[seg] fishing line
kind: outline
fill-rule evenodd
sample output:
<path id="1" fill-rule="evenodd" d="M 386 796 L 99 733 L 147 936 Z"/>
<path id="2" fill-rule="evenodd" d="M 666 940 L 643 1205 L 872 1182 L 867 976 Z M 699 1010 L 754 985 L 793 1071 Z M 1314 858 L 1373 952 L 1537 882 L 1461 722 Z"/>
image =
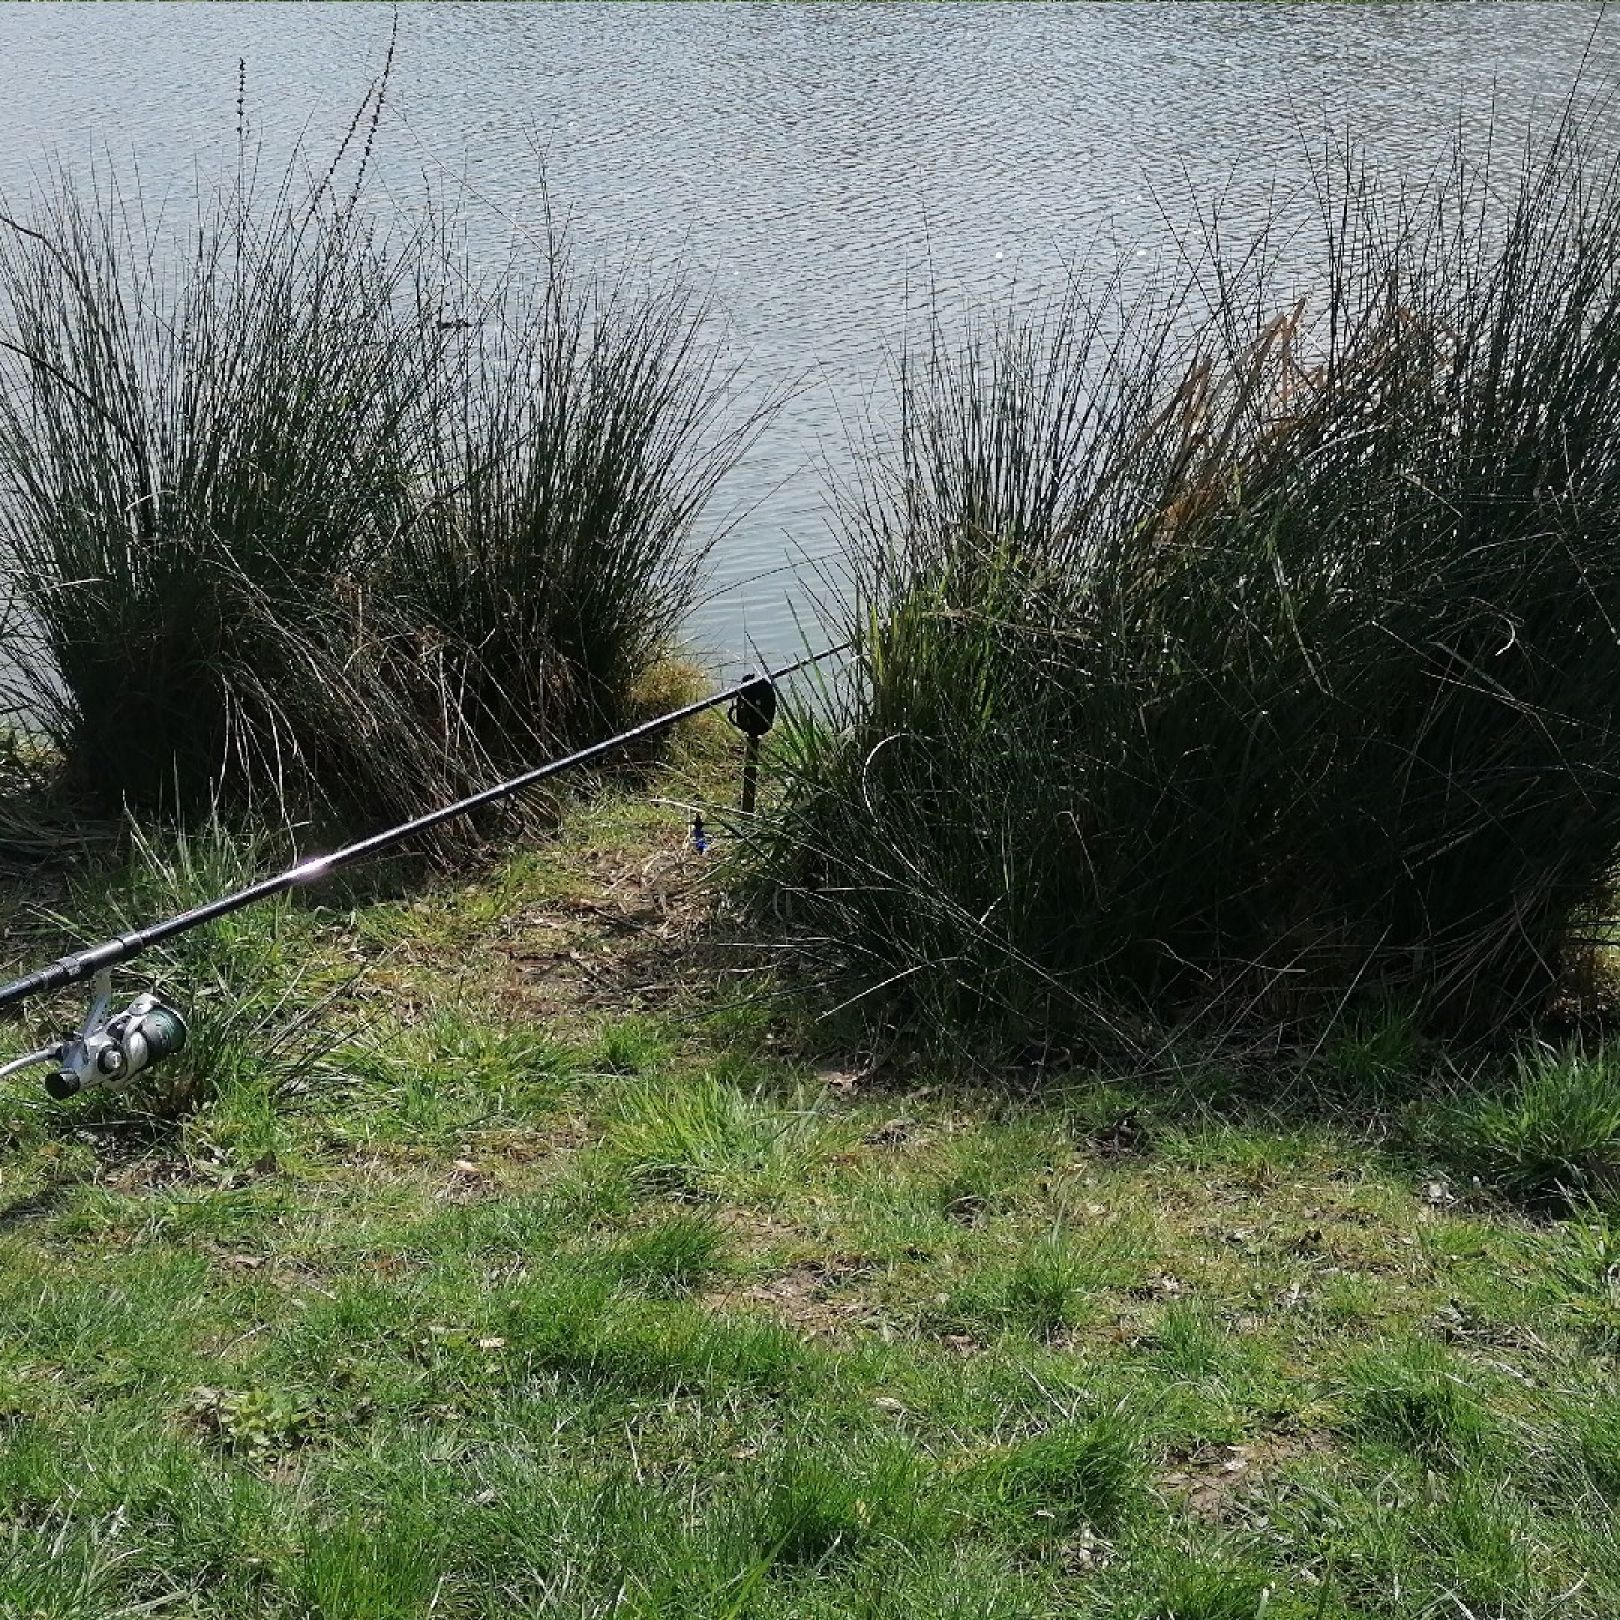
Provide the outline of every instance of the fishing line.
<path id="1" fill-rule="evenodd" d="M 158 944 L 257 903 L 325 880 L 328 876 L 571 769 L 594 762 L 631 743 L 653 736 L 701 713 L 728 704 L 730 717 L 748 739 L 743 796 L 752 804 L 759 738 L 769 729 L 777 709 L 776 683 L 850 649 L 847 641 L 805 656 L 766 674 L 754 676 L 427 813 L 250 884 L 204 904 L 61 958 L 0 988 L 0 1009 L 17 1007 L 29 999 L 90 980 L 96 981 L 92 1004 L 81 1028 L 57 1043 L 0 1066 L 0 1076 L 37 1064 L 53 1065 L 45 1086 L 52 1096 L 64 1098 L 95 1084 L 121 1083 L 184 1046 L 187 1031 L 179 1013 L 145 992 L 119 1013 L 109 1017 L 111 970 Z"/>

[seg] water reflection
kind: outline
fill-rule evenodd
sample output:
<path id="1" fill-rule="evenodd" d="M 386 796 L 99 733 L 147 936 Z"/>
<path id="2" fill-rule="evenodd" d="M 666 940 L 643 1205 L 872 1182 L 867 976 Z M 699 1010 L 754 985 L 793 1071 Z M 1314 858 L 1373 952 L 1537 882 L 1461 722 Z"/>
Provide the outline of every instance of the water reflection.
<path id="1" fill-rule="evenodd" d="M 401 8 L 399 54 L 379 152 L 381 178 L 407 208 L 430 181 L 468 190 L 478 254 L 503 264 L 515 232 L 539 226 L 539 154 L 585 254 L 617 264 L 628 246 L 660 266 L 682 259 L 712 292 L 742 351 L 753 396 L 791 384 L 797 391 L 723 495 L 730 525 L 715 553 L 715 587 L 692 632 L 716 664 L 740 653 L 746 636 L 774 654 L 796 644 L 792 606 L 804 603 L 805 575 L 780 571 L 794 556 L 826 552 L 823 464 L 847 467 L 846 436 L 913 310 L 931 294 L 948 312 L 1057 286 L 1066 267 L 1141 249 L 1150 258 L 1193 198 L 1224 195 L 1229 218 L 1254 217 L 1273 186 L 1296 188 L 1326 117 L 1355 130 L 1381 165 L 1423 170 L 1459 123 L 1478 139 L 1492 112 L 1510 129 L 1564 96 L 1581 64 L 1596 85 L 1620 63 L 1620 23 L 1585 5 L 808 5 L 438 5 Z M 78 9 L 0 4 L 0 49 L 9 91 L 0 106 L 0 189 L 15 200 L 53 159 L 79 169 L 104 152 L 122 173 L 133 160 L 148 197 L 183 196 L 194 178 L 234 164 L 237 61 L 245 58 L 255 134 L 272 172 L 302 136 L 320 148 L 337 138 L 383 57 L 392 12 L 383 5 L 310 6 L 111 4 Z"/>

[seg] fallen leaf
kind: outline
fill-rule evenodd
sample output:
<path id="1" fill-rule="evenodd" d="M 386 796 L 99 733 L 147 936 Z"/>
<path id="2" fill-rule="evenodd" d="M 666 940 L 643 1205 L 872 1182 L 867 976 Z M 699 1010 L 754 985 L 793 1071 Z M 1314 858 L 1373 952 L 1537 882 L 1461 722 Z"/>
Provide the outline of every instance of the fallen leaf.
<path id="1" fill-rule="evenodd" d="M 870 1071 L 829 1068 L 817 1072 L 815 1079 L 827 1089 L 846 1094 L 855 1091 L 868 1076 Z"/>

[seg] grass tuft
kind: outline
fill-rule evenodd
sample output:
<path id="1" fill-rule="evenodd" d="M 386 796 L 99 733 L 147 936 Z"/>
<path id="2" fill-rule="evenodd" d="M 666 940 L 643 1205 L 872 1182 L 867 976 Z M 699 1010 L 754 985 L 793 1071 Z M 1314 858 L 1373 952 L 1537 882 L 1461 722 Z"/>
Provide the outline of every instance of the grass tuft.
<path id="1" fill-rule="evenodd" d="M 1342 1613 L 1337 1607 L 1329 1607 L 1327 1597 L 1297 1598 L 1279 1590 L 1277 1575 L 1240 1555 L 1191 1557 L 1175 1551 L 1162 1560 L 1148 1583 L 1149 1593 L 1123 1606 L 1122 1613 L 1134 1620 L 1307 1620 L 1326 1620 Z"/>
<path id="2" fill-rule="evenodd" d="M 1370 1351 L 1352 1360 L 1347 1369 L 1349 1428 L 1354 1435 L 1416 1454 L 1432 1462 L 1459 1465 L 1477 1461 L 1487 1437 L 1481 1400 L 1464 1377 L 1461 1366 L 1439 1347 L 1415 1340 Z"/>
<path id="3" fill-rule="evenodd" d="M 131 1105 L 171 1119 L 211 1105 L 215 1128 L 262 1152 L 273 1146 L 277 1105 L 335 1070 L 331 1057 L 349 1032 L 337 1007 L 349 980 L 303 958 L 309 922 L 284 896 L 183 933 L 142 955 L 141 980 L 184 1010 L 189 1036 L 182 1052 L 136 1078 L 132 1090 L 97 1091 L 75 1111 L 126 1113 Z M 209 901 L 260 876 L 272 843 L 262 835 L 235 833 L 216 814 L 191 830 L 149 832 L 131 824 L 125 858 L 72 879 L 61 912 L 45 914 L 31 929 L 32 939 L 68 939 L 79 949 Z M 115 983 L 115 995 L 131 993 L 127 975 Z"/>
<path id="4" fill-rule="evenodd" d="M 1083 1319 L 1086 1296 L 1095 1279 L 1093 1272 L 1077 1254 L 1074 1242 L 1054 1237 L 1038 1242 L 1015 1262 L 1006 1282 L 1005 1307 L 1011 1321 L 1037 1337 L 1051 1337 Z"/>
<path id="5" fill-rule="evenodd" d="M 790 1448 L 773 1466 L 757 1538 L 775 1563 L 817 1567 L 834 1560 L 846 1561 L 871 1551 L 913 1546 L 937 1533 L 937 1516 L 930 1507 L 918 1458 L 906 1448 L 892 1445 L 868 1454 L 850 1452 L 836 1465 L 819 1452 Z"/>
<path id="6" fill-rule="evenodd" d="M 606 1264 L 609 1273 L 620 1282 L 648 1294 L 667 1296 L 689 1293 L 723 1270 L 725 1235 L 718 1222 L 701 1215 L 677 1215 L 656 1226 L 626 1238 L 606 1254 Z"/>
<path id="7" fill-rule="evenodd" d="M 1087 1527 L 1107 1536 L 1116 1533 L 1142 1511 L 1147 1501 L 1145 1428 L 1139 1416 L 1117 1408 L 1085 1421 L 1073 1421 L 1015 1443 L 986 1460 L 979 1468 L 976 1487 L 991 1513 L 1013 1517 L 1031 1541 L 1043 1541 Z"/>
<path id="8" fill-rule="evenodd" d="M 0 541 L 10 562 L 0 620 L 9 630 L 0 715 L 26 717 L 61 758 L 69 785 L 87 805 L 206 818 L 220 804 L 267 818 L 374 829 L 632 721 L 700 586 L 706 549 L 696 524 L 759 419 L 730 423 L 732 388 L 703 305 L 678 279 L 596 278 L 578 271 L 562 233 L 553 231 L 537 273 L 497 293 L 468 279 L 453 250 L 458 222 L 431 206 L 414 222 L 385 230 L 358 185 L 346 200 L 291 176 L 266 198 L 248 177 L 199 202 L 194 224 L 178 233 L 150 220 L 112 184 L 60 180 L 28 221 L 0 221 L 0 305 L 8 334 L 0 352 Z"/>
<path id="9" fill-rule="evenodd" d="M 1620 1064 L 1605 1045 L 1590 1050 L 1575 1042 L 1558 1047 L 1536 1046 L 1518 1055 L 1504 1080 L 1482 1083 L 1436 1109 L 1430 1133 L 1438 1150 L 1461 1170 L 1516 1199 L 1545 1207 L 1568 1208 L 1593 1199 L 1611 1199 L 1620 1188 Z"/>
<path id="10" fill-rule="evenodd" d="M 674 1087 L 648 1081 L 625 1093 L 609 1144 L 611 1154 L 643 1187 L 699 1198 L 768 1191 L 772 1179 L 790 1170 L 813 1146 L 817 1123 L 812 1112 L 780 1107 L 758 1096 L 752 1096 L 708 1073 Z"/>

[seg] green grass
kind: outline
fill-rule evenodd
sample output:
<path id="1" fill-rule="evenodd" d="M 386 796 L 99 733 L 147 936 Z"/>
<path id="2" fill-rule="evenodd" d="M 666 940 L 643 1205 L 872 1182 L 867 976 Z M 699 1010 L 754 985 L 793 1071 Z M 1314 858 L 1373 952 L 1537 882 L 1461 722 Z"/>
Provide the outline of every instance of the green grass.
<path id="1" fill-rule="evenodd" d="M 1602 1045 L 1588 1049 L 1574 1043 L 1533 1048 L 1520 1056 L 1506 1079 L 1467 1089 L 1436 1110 L 1436 1135 L 1462 1171 L 1477 1175 L 1523 1200 L 1559 1206 L 1612 1195 L 1620 1186 L 1620 1071 L 1614 1053 Z"/>
<path id="2" fill-rule="evenodd" d="M 1380 1078 L 1410 1060 L 1394 1035 L 1364 1032 L 1273 1088 L 1190 1061 L 1171 1079 L 1081 1070 L 995 1076 L 936 1057 L 870 1069 L 805 1015 L 694 933 L 708 903 L 688 886 L 727 854 L 690 855 L 680 813 L 614 795 L 570 814 L 559 837 L 476 883 L 442 879 L 390 896 L 326 892 L 243 916 L 193 955 L 155 963 L 207 1036 L 180 1088 L 52 1106 L 24 1079 L 0 1094 L 0 1615 L 377 1616 L 1077 1616 L 1107 1620 L 1450 1620 L 1458 1614 L 1607 1620 L 1620 1606 L 1612 1524 L 1620 1501 L 1620 1236 L 1601 1196 L 1562 1220 L 1452 1172 L 1427 1111 L 1392 1117 Z M 205 890 L 231 872 L 231 845 L 197 837 L 82 876 L 63 909 L 88 922 Z M 237 1045 L 277 1003 L 308 1011 L 304 1067 L 255 1069 Z M 52 925 L 20 905 L 9 948 L 33 958 L 52 946 Z M 712 756 L 667 784 L 675 799 L 724 788 Z M 1437 1081 L 1434 1111 L 1460 1106 Z"/>

